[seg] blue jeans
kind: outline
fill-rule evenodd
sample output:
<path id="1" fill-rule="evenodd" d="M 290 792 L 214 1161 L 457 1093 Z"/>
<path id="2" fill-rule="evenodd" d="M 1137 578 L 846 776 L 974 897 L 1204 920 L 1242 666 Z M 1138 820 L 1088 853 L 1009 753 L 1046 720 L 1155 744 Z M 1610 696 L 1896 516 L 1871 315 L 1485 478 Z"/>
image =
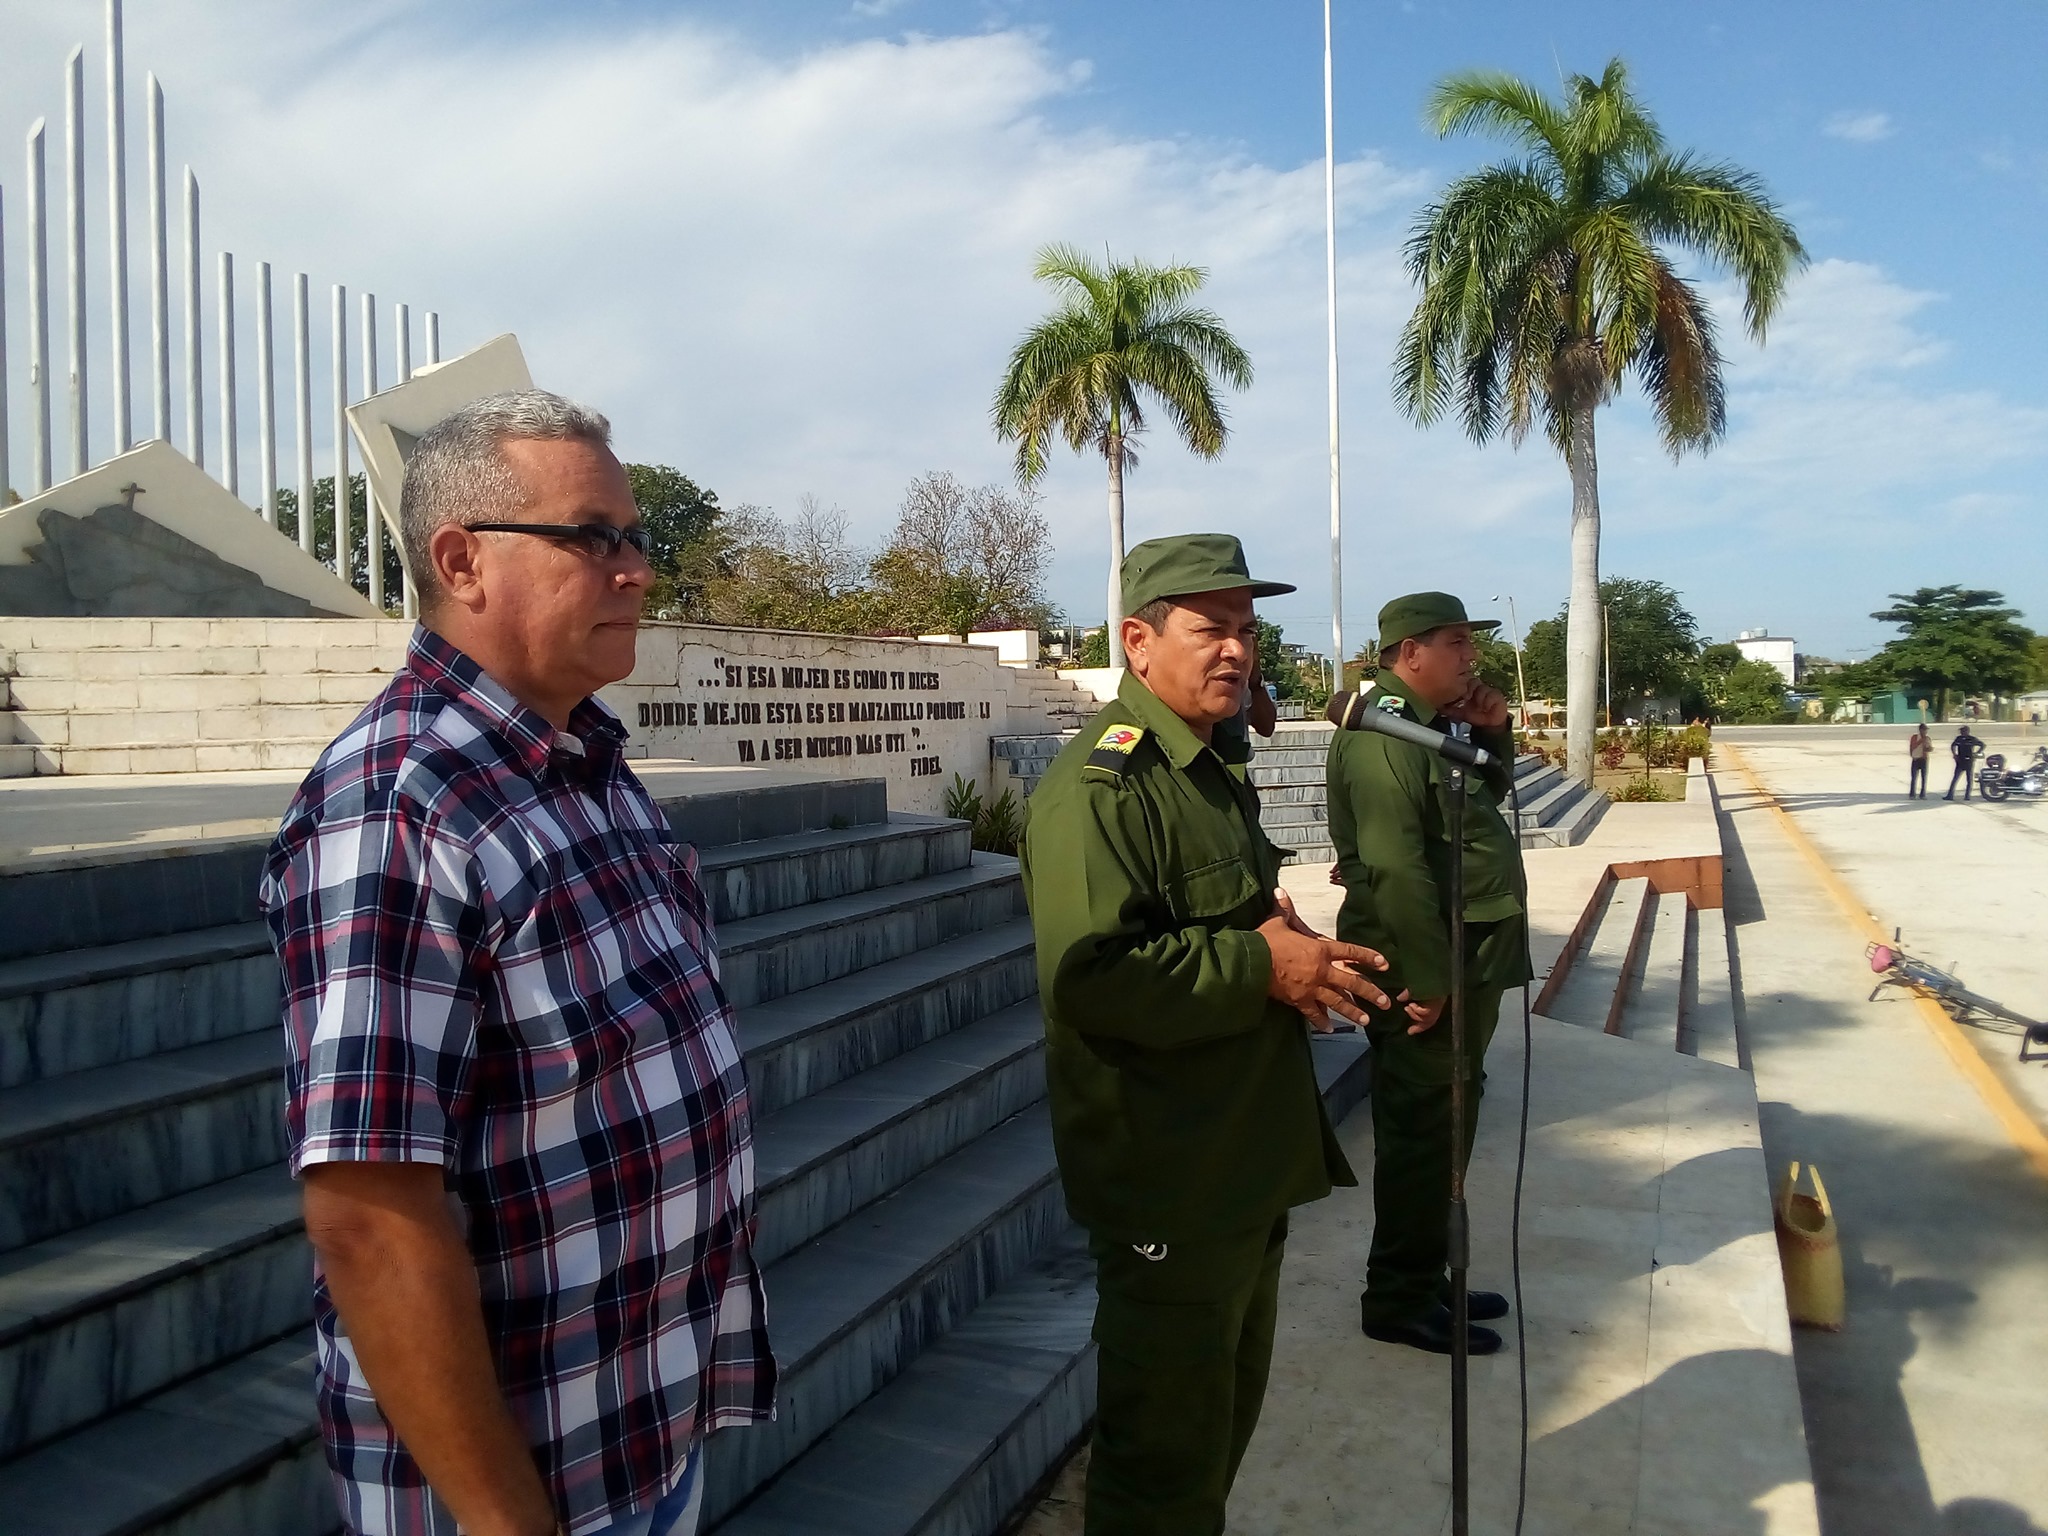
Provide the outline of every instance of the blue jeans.
<path id="1" fill-rule="evenodd" d="M 592 1536 L 695 1536 L 700 1522 L 702 1507 L 702 1440 L 694 1446 L 681 1474 L 668 1492 L 650 1508 L 613 1523 Z"/>

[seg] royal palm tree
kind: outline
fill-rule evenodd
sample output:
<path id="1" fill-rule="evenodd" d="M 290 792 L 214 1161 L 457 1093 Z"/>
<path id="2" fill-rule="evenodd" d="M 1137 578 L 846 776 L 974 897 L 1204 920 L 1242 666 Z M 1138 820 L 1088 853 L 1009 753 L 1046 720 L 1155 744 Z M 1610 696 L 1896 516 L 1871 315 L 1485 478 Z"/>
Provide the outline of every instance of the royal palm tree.
<path id="1" fill-rule="evenodd" d="M 1119 631 L 1125 471 L 1137 463 L 1133 447 L 1146 425 L 1144 406 L 1148 399 L 1165 412 L 1182 441 L 1197 455 L 1213 459 L 1222 453 L 1229 432 L 1213 375 L 1240 389 L 1251 384 L 1251 361 L 1215 315 L 1188 302 L 1208 277 L 1205 269 L 1187 265 L 1156 267 L 1142 263 L 1098 263 L 1075 248 L 1056 244 L 1040 251 L 1033 274 L 1060 295 L 1060 306 L 1019 340 L 993 403 L 993 420 L 999 440 L 1016 442 L 1016 477 L 1027 488 L 1045 472 L 1049 443 L 1056 432 L 1076 453 L 1094 448 L 1107 461 L 1109 496 L 1108 634 L 1111 666 L 1125 664 Z"/>
<path id="2" fill-rule="evenodd" d="M 1422 294 L 1401 336 L 1394 372 L 1398 403 L 1424 426 L 1454 410 L 1476 442 L 1504 432 L 1519 445 L 1537 417 L 1568 462 L 1572 482 L 1571 573 L 1566 691 L 1568 771 L 1591 782 L 1600 632 L 1598 597 L 1600 520 L 1594 416 L 1632 371 L 1644 391 L 1673 458 L 1710 447 L 1726 430 L 1725 391 L 1713 317 L 1696 287 L 1674 269 L 1672 252 L 1686 252 L 1732 274 L 1743 291 L 1746 328 L 1760 341 L 1783 296 L 1789 273 L 1807 260 L 1797 236 L 1753 173 L 1670 150 L 1615 59 L 1598 81 L 1573 75 L 1557 100 L 1509 74 L 1473 71 L 1444 79 L 1430 96 L 1425 119 L 1442 136 L 1475 129 L 1516 142 L 1524 156 L 1459 178 L 1416 219 L 1405 256 Z"/>

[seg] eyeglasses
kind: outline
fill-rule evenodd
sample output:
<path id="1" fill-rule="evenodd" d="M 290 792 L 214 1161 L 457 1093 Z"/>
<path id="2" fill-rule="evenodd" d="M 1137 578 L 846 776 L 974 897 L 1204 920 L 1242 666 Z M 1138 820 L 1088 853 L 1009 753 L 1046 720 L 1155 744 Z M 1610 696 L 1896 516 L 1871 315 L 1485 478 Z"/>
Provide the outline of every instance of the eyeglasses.
<path id="1" fill-rule="evenodd" d="M 605 523 L 565 524 L 530 522 L 487 522 L 465 525 L 470 531 L 523 533 L 568 542 L 580 543 L 587 553 L 599 558 L 614 558 L 623 546 L 629 546 L 644 559 L 651 549 L 651 537 L 644 526 L 637 525 L 622 527 Z"/>

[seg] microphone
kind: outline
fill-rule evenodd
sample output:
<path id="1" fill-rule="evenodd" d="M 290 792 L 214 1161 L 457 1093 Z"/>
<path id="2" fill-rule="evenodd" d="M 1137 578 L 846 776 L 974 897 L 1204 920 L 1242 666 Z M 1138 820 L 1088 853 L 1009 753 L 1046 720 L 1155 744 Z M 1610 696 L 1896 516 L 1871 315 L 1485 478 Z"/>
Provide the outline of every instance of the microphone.
<path id="1" fill-rule="evenodd" d="M 1493 755 L 1472 743 L 1414 722 L 1399 714 L 1369 705 L 1364 693 L 1347 691 L 1333 694 L 1325 717 L 1340 729 L 1377 732 L 1423 748 L 1469 768 L 1484 768 L 1495 762 Z"/>

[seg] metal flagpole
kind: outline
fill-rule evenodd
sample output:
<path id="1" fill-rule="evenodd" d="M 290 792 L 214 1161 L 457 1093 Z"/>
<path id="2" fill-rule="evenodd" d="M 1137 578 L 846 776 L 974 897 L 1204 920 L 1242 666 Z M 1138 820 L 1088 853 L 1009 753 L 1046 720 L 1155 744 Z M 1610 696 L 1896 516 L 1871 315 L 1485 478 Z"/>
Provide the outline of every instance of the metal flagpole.
<path id="1" fill-rule="evenodd" d="M 74 48 L 66 63 L 67 284 L 69 333 L 70 473 L 74 477 L 87 472 L 89 456 L 88 429 L 84 215 L 84 144 L 82 47 Z"/>
<path id="2" fill-rule="evenodd" d="M 199 186 L 190 166 L 185 167 L 185 323 L 184 328 L 186 379 L 187 451 L 195 466 L 204 468 L 202 356 L 201 347 L 200 203 Z"/>
<path id="3" fill-rule="evenodd" d="M 437 364 L 441 361 L 440 342 L 440 317 L 438 312 L 427 311 L 425 317 L 427 360 L 431 364 Z"/>
<path id="4" fill-rule="evenodd" d="M 261 480 L 261 509 L 266 524 L 275 527 L 277 518 L 277 439 L 275 414 L 274 341 L 273 330 L 271 268 L 266 260 L 258 265 L 256 332 L 257 338 L 259 461 Z"/>
<path id="5" fill-rule="evenodd" d="M 334 569 L 343 581 L 353 586 L 349 532 L 349 459 L 346 411 L 348 400 L 347 357 L 347 311 L 345 286 L 336 284 L 332 291 L 332 336 L 333 452 L 334 474 L 333 491 Z"/>
<path id="6" fill-rule="evenodd" d="M 154 436 L 168 442 L 171 438 L 170 336 L 163 102 L 162 88 L 152 72 L 147 78 L 147 143 L 151 237 L 151 321 Z"/>
<path id="7" fill-rule="evenodd" d="M 231 494 L 239 495 L 238 423 L 234 308 L 233 258 L 229 252 L 219 254 L 219 291 L 218 310 L 219 354 L 218 379 L 221 397 L 221 423 L 222 483 Z"/>
<path id="8" fill-rule="evenodd" d="M 52 479 L 52 435 L 49 378 L 49 323 L 45 122 L 39 117 L 30 128 L 27 140 L 27 174 L 29 205 L 29 377 L 31 390 L 33 494 L 48 490 Z"/>
<path id="9" fill-rule="evenodd" d="M 1341 473 L 1338 348 L 1336 299 L 1334 126 L 1331 0 L 1324 0 L 1325 44 L 1323 66 L 1325 121 L 1326 261 L 1327 291 L 1331 581 L 1333 646 L 1340 677 L 1345 654 L 1343 638 L 1343 595 L 1341 541 Z"/>
<path id="10" fill-rule="evenodd" d="M 365 461 L 366 562 L 369 601 L 381 611 L 384 606 L 384 582 L 383 578 L 384 546 L 382 519 L 373 484 Z M 376 324 L 376 300 L 374 294 L 366 292 L 361 296 L 363 355 L 362 373 L 363 396 L 366 400 L 378 392 L 378 355 Z"/>
<path id="11" fill-rule="evenodd" d="M 312 439 L 312 416 L 309 283 L 308 274 L 296 273 L 294 283 L 295 387 L 295 410 L 297 477 L 297 540 L 300 548 L 310 554 L 314 549 L 312 514 L 314 471 Z"/>
<path id="12" fill-rule="evenodd" d="M 125 163 L 125 93 L 123 51 L 122 0 L 107 0 L 108 153 L 111 275 L 114 444 L 116 453 L 132 448 L 130 397 L 130 343 L 127 222 Z"/>

